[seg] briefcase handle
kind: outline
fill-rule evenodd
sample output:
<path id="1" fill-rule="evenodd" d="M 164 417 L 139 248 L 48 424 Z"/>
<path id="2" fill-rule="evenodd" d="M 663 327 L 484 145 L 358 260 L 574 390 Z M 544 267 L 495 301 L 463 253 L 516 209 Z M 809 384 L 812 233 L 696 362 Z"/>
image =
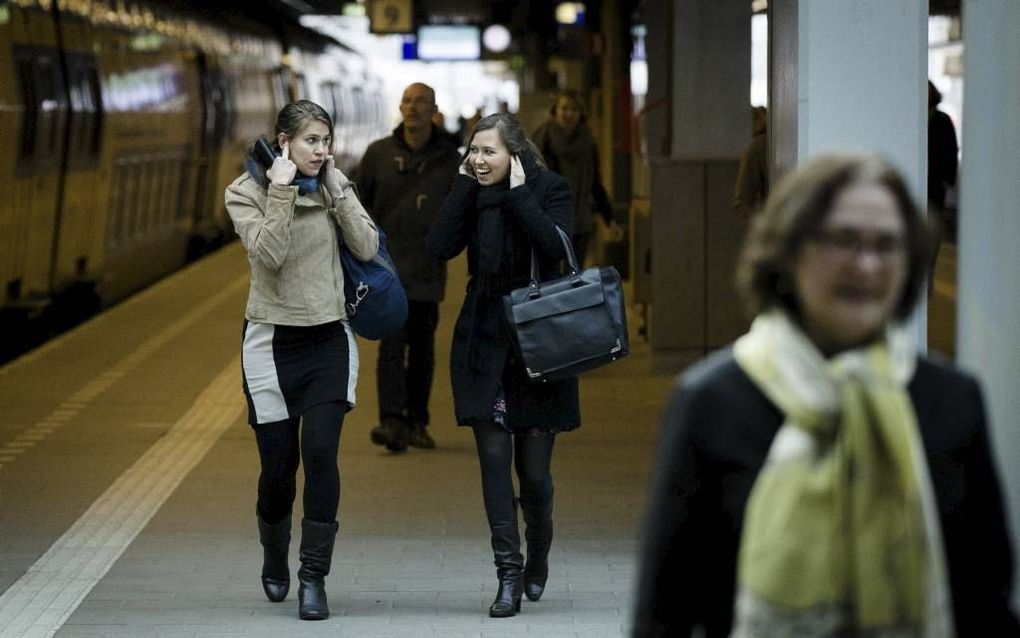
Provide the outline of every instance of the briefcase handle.
<path id="1" fill-rule="evenodd" d="M 556 230 L 563 245 L 570 271 L 571 284 L 575 286 L 581 284 L 580 269 L 575 256 L 570 239 L 563 229 L 554 224 Z M 539 266 L 537 256 L 533 247 L 531 254 L 531 268 L 528 298 L 532 300 L 541 296 Z"/>

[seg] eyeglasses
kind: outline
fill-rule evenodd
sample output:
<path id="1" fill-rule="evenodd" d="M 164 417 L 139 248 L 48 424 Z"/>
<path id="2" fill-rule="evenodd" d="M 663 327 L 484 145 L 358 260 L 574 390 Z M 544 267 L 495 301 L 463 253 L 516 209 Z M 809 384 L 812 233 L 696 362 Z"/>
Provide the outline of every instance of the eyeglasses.
<path id="1" fill-rule="evenodd" d="M 831 230 L 819 229 L 808 236 L 808 240 L 835 258 L 849 261 L 855 259 L 866 251 L 871 253 L 878 259 L 884 262 L 889 262 L 903 253 L 906 246 L 905 238 L 901 235 L 893 233 L 881 233 L 868 237 L 852 230 L 844 229 Z"/>

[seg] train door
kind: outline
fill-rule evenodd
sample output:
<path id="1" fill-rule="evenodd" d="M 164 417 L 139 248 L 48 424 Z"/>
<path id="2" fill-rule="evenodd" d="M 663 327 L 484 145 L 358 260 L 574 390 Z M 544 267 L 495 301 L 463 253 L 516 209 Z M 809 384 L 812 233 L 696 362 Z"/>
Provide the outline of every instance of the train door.
<path id="1" fill-rule="evenodd" d="M 200 54 L 198 59 L 203 106 L 201 135 L 198 152 L 196 197 L 194 206 L 195 232 L 189 250 L 189 257 L 195 257 L 205 252 L 210 246 L 221 238 L 223 222 L 216 213 L 222 207 L 223 191 L 219 183 L 217 172 L 224 143 L 230 128 L 230 110 L 229 87 L 224 74 L 214 57 L 208 54 Z"/>
<path id="2" fill-rule="evenodd" d="M 100 164 L 101 138 L 103 114 L 93 28 L 84 17 L 64 12 L 59 15 L 59 25 L 62 47 L 62 62 L 69 108 L 66 136 L 65 168 L 53 278 L 51 286 L 55 292 L 74 292 L 71 307 L 76 311 L 86 312 L 94 306 L 98 263 L 101 257 L 102 246 L 93 240 L 102 233 L 105 210 L 103 192 L 99 185 L 105 180 Z M 75 309 L 74 304 L 89 306 Z"/>
<path id="3" fill-rule="evenodd" d="M 10 81 L 5 81 L 4 98 L 20 116 L 9 130 L 20 131 L 17 140 L 3 146 L 4 159 L 0 164 L 5 172 L 10 172 L 10 188 L 0 204 L 0 242 L 3 264 L 0 269 L 5 307 L 30 314 L 44 309 L 50 298 L 50 285 L 61 180 L 61 168 L 67 112 L 53 14 L 36 5 L 26 2 L 4 6 L 8 20 L 0 25 L 0 46 L 10 58 L 2 71 Z"/>

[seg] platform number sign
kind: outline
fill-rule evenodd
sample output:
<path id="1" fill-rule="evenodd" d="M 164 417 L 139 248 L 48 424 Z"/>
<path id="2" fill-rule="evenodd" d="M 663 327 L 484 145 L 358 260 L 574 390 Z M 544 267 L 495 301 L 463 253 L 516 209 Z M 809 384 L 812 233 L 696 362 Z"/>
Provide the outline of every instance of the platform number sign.
<path id="1" fill-rule="evenodd" d="M 377 34 L 394 33 L 413 33 L 413 0 L 369 0 L 370 31 Z"/>

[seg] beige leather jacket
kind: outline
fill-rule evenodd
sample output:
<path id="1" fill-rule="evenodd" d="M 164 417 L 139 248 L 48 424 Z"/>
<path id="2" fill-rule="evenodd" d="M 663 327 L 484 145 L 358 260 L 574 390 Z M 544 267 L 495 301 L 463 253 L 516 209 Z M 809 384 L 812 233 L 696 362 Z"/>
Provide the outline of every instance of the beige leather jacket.
<path id="1" fill-rule="evenodd" d="M 298 187 L 269 184 L 267 191 L 246 173 L 228 186 L 225 193 L 226 208 L 247 251 L 251 270 L 251 281 L 245 316 L 251 321 L 281 325 L 309 326 L 346 318 L 342 274 L 335 223 L 339 225 L 345 241 L 352 254 L 359 259 L 368 260 L 374 256 L 378 247 L 378 231 L 351 188 L 345 188 L 343 197 L 333 199 L 323 186 L 317 193 L 298 196 Z"/>

